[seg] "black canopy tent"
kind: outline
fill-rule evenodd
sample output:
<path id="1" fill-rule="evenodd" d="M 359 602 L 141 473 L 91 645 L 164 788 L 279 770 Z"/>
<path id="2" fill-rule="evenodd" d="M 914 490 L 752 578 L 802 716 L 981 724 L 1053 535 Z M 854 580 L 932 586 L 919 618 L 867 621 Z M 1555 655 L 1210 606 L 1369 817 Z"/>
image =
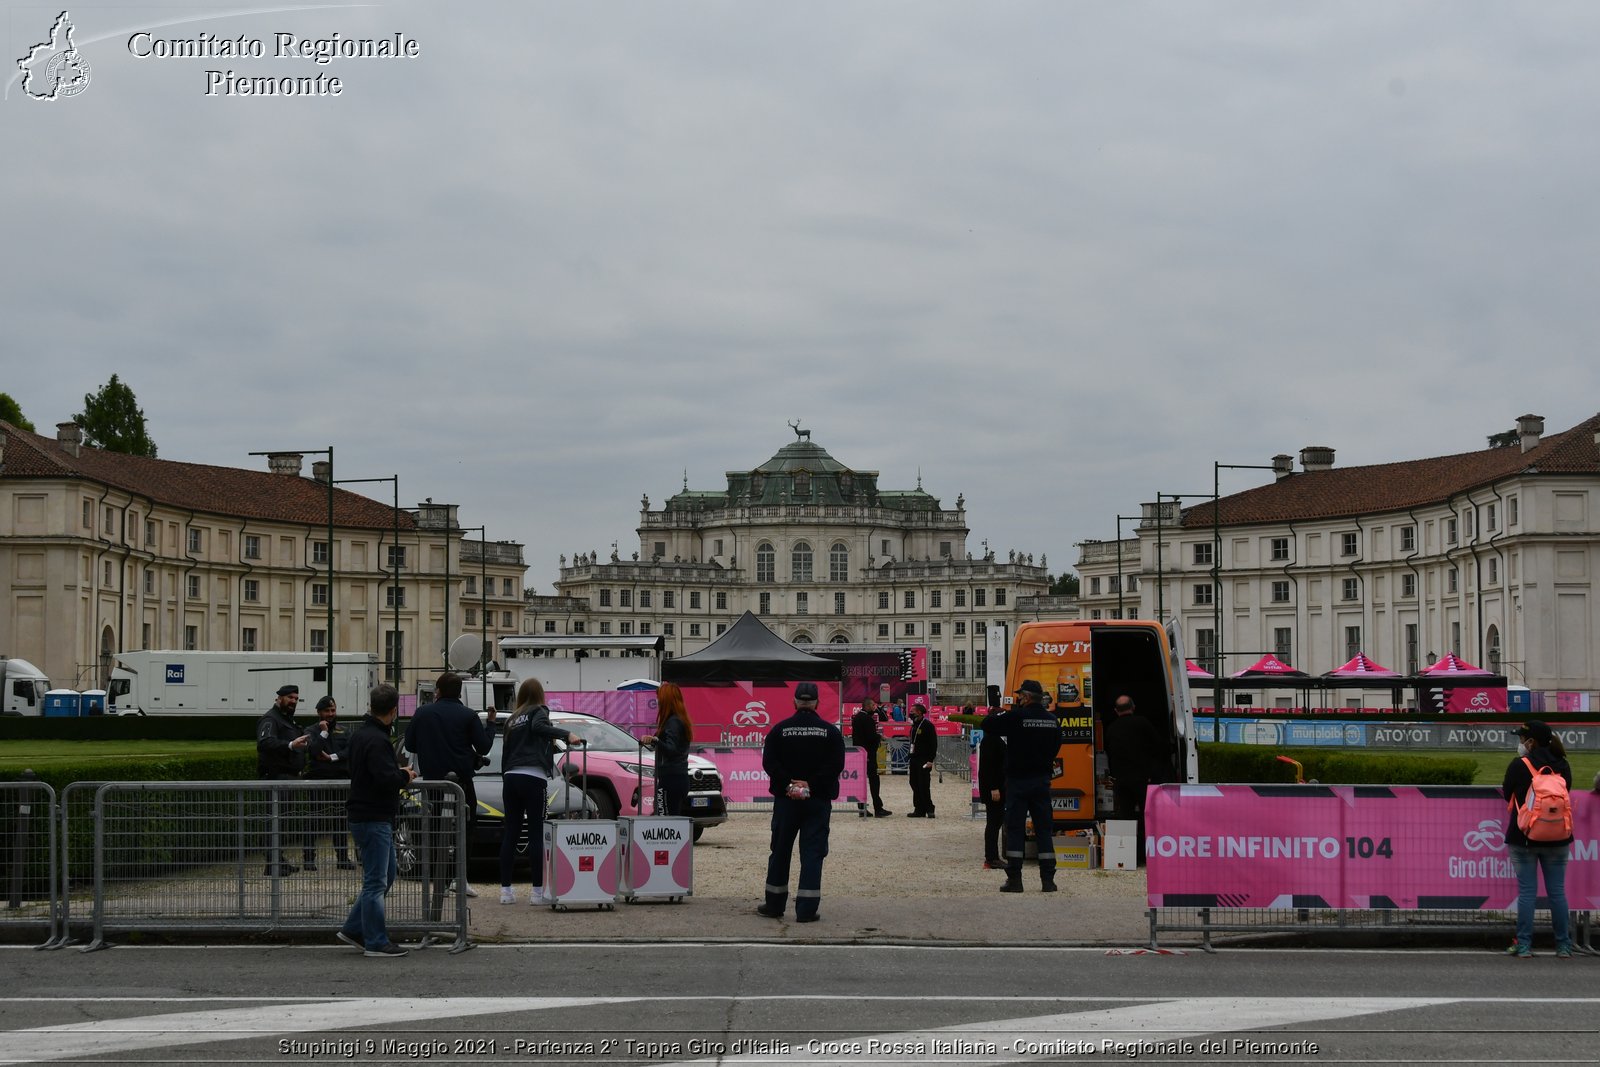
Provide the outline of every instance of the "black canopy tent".
<path id="1" fill-rule="evenodd" d="M 721 637 L 704 649 L 689 655 L 664 661 L 662 665 L 663 681 L 683 685 L 702 685 L 733 682 L 778 683 L 797 681 L 817 681 L 836 682 L 842 681 L 844 666 L 841 662 L 809 654 L 778 637 L 748 610 Z"/>

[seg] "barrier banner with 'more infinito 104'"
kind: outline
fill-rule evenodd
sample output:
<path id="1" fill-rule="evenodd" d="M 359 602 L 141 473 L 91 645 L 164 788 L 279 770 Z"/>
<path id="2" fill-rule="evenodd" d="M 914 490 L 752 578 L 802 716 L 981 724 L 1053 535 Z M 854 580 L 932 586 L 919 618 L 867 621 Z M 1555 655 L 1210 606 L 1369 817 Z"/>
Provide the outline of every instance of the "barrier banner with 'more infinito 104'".
<path id="1" fill-rule="evenodd" d="M 1509 812 L 1497 788 L 1476 786 L 1152 785 L 1146 808 L 1148 900 L 1151 908 L 1268 908 L 1505 910 L 1515 907 L 1518 886 L 1504 837 Z M 1574 834 L 1567 871 L 1568 902 L 1574 910 L 1600 909 L 1600 798 L 1574 789 L 1572 795 Z"/>

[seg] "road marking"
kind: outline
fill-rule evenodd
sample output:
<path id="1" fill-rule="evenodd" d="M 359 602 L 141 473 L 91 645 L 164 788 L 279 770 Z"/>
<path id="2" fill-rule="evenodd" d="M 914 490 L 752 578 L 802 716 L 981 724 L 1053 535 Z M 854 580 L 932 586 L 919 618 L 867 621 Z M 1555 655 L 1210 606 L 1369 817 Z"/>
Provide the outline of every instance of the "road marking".
<path id="1" fill-rule="evenodd" d="M 325 1031 L 423 1021 L 429 1019 L 588 1006 L 624 1002 L 638 998 L 597 997 L 553 998 L 390 998 L 326 1000 L 269 1006 L 171 1013 L 18 1030 L 5 1033 L 0 1048 L 0 1062 L 28 1062 L 73 1059 L 150 1049 L 257 1038 L 274 1038 Z"/>

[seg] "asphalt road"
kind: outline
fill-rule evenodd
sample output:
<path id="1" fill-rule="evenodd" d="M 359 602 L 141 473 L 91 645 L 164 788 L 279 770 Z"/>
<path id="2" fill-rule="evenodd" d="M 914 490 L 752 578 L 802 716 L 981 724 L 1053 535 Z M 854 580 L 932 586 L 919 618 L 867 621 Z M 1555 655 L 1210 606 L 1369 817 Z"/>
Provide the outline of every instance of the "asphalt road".
<path id="1" fill-rule="evenodd" d="M 498 1064 L 791 1063 L 999 1064 L 1053 1062 L 1226 1063 L 1594 1063 L 1600 1010 L 1600 959 L 1508 959 L 1488 951 L 1386 951 L 1229 949 L 1218 953 L 1138 954 L 1100 948 L 981 948 L 748 944 L 480 946 L 455 957 L 436 947 L 396 960 L 371 960 L 343 947 L 120 947 L 96 953 L 1 948 L 0 1062 L 304 1062 Z"/>

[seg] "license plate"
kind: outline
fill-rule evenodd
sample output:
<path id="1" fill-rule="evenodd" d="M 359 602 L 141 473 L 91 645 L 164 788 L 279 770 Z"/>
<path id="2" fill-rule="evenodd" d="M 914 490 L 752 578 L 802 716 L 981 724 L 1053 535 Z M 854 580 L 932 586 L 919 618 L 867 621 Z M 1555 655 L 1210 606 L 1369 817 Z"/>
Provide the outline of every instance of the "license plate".
<path id="1" fill-rule="evenodd" d="M 1052 809 L 1058 811 L 1076 811 L 1080 810 L 1080 798 L 1074 797 L 1068 797 L 1064 798 L 1052 798 Z"/>
<path id="2" fill-rule="evenodd" d="M 710 803 L 710 798 L 698 797 L 700 798 L 690 798 L 690 806 L 696 808 L 709 807 Z"/>

